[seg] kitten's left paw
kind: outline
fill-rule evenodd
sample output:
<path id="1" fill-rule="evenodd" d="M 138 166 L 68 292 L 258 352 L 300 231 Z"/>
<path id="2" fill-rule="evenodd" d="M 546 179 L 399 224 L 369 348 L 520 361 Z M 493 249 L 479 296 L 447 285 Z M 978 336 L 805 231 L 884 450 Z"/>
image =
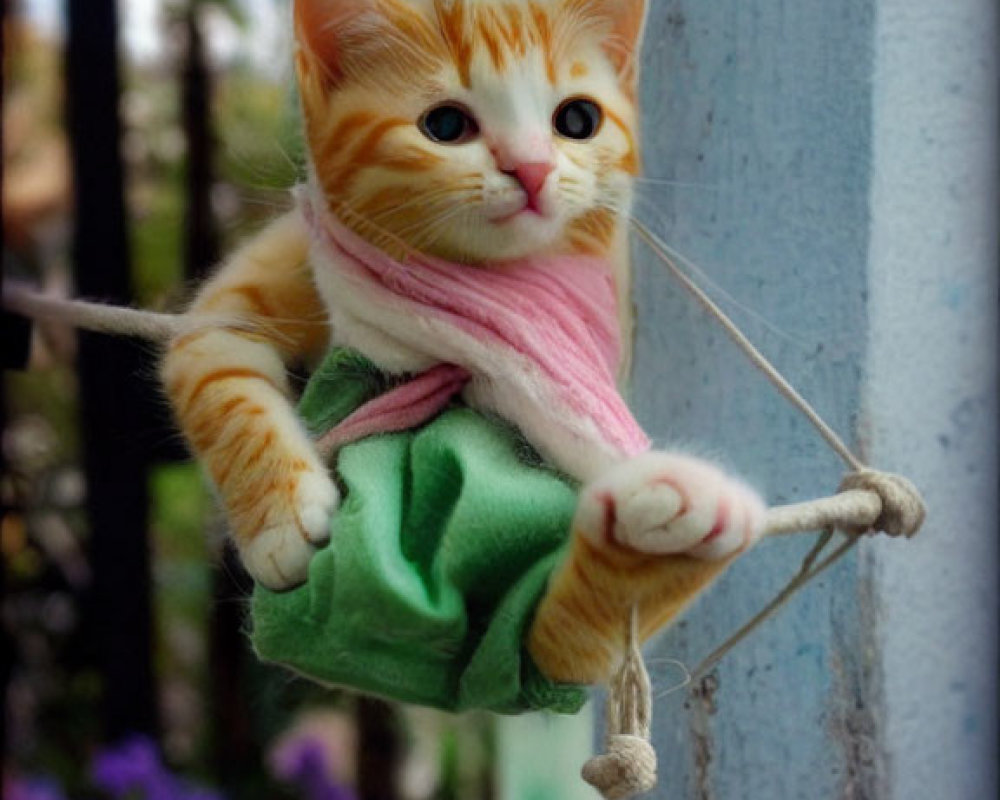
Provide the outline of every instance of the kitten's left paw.
<path id="1" fill-rule="evenodd" d="M 331 533 L 330 520 L 339 503 L 340 495 L 335 485 L 325 469 L 321 468 L 317 470 L 304 472 L 299 478 L 295 498 L 295 514 L 303 537 L 314 545 L 321 546 L 329 541 Z"/>
<path id="2" fill-rule="evenodd" d="M 298 478 L 293 501 L 281 514 L 275 514 L 265 528 L 248 537 L 236 537 L 242 561 L 256 581 L 273 590 L 280 590 L 293 587 L 307 580 L 309 565 L 318 548 L 330 540 L 331 520 L 338 504 L 339 494 L 335 486 L 323 469 L 304 472 Z"/>
<path id="3" fill-rule="evenodd" d="M 304 538 L 299 528 L 293 524 L 285 523 L 271 526 L 257 533 L 251 541 L 239 546 L 240 557 L 244 566 L 256 582 L 269 589 L 279 591 L 291 588 L 304 582 L 307 578 L 309 564 L 317 549 L 312 543 Z"/>

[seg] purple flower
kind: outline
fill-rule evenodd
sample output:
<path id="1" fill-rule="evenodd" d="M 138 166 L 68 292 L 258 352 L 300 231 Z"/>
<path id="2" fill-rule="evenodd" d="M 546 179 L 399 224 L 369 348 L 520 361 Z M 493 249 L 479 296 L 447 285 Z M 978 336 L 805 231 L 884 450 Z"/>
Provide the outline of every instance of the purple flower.
<path id="1" fill-rule="evenodd" d="M 135 736 L 97 754 L 92 766 L 92 777 L 95 784 L 117 798 L 123 797 L 133 790 L 146 788 L 150 785 L 162 782 L 165 776 L 165 771 L 155 744 L 149 738 L 142 736 Z"/>
<path id="2" fill-rule="evenodd" d="M 327 758 L 327 749 L 323 742 L 305 733 L 286 740 L 272 752 L 272 766 L 276 776 L 299 787 L 305 792 L 307 800 L 358 800 L 352 789 L 336 781 L 332 776 L 332 770 Z"/>
<path id="3" fill-rule="evenodd" d="M 95 784 L 118 800 L 130 799 L 137 794 L 143 800 L 222 800 L 222 796 L 207 790 L 188 786 L 169 772 L 162 762 L 157 745 L 146 736 L 135 736 L 98 754 L 92 765 L 92 777 Z"/>

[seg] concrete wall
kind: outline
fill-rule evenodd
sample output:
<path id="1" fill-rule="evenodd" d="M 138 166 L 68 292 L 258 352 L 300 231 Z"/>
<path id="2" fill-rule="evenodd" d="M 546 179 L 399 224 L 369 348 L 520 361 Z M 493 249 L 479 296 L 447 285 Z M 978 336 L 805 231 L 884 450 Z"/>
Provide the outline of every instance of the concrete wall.
<path id="1" fill-rule="evenodd" d="M 870 315 L 865 390 L 871 461 L 908 471 L 924 489 L 931 512 L 925 534 L 904 549 L 874 543 L 871 548 L 882 615 L 881 662 L 885 679 L 884 754 L 894 798 L 995 798 L 997 770 L 997 471 L 997 93 L 997 5 L 994 0 L 881 0 L 876 29 L 871 227 L 868 282 Z"/>
<path id="2" fill-rule="evenodd" d="M 709 684 L 660 697 L 655 708 L 662 798 L 976 798 L 994 796 L 996 537 L 995 404 L 996 232 L 989 214 L 995 211 L 995 11 L 992 0 L 665 0 L 654 3 L 644 61 L 646 176 L 637 214 L 698 265 L 746 331 L 872 464 L 912 475 L 926 491 L 933 510 L 921 540 L 872 544 L 809 589 L 724 661 Z M 843 467 L 648 256 L 640 251 L 636 294 L 640 321 L 632 401 L 642 422 L 659 443 L 719 455 L 759 485 L 775 504 L 832 492 Z M 766 600 L 795 568 L 809 541 L 770 541 L 736 565 L 681 623 L 650 648 L 654 678 L 662 691 L 677 683 L 678 673 L 665 657 L 693 664 Z"/>

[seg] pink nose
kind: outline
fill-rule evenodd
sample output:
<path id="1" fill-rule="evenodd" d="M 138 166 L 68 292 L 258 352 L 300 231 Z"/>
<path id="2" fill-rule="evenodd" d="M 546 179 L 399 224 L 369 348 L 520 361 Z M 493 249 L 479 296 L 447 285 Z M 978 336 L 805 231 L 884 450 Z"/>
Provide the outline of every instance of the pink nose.
<path id="1" fill-rule="evenodd" d="M 554 165 L 548 162 L 525 162 L 517 165 L 511 170 L 503 170 L 508 174 L 516 178 L 527 194 L 530 208 L 537 209 L 537 199 L 549 174 L 553 171 Z"/>

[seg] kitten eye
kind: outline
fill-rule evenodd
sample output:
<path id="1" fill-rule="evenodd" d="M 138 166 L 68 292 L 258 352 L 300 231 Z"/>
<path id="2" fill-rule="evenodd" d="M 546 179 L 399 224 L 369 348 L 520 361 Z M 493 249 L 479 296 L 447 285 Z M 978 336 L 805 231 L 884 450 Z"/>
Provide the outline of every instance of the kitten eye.
<path id="1" fill-rule="evenodd" d="M 472 115 L 463 107 L 453 104 L 441 104 L 427 111 L 418 122 L 418 126 L 425 136 L 436 142 L 448 144 L 462 143 L 475 137 L 479 131 L 478 124 Z"/>
<path id="2" fill-rule="evenodd" d="M 602 122 L 602 111 L 596 103 L 586 98 L 575 98 L 563 102 L 556 111 L 553 118 L 553 125 L 557 133 L 566 138 L 578 140 L 586 140 L 595 135 Z"/>

